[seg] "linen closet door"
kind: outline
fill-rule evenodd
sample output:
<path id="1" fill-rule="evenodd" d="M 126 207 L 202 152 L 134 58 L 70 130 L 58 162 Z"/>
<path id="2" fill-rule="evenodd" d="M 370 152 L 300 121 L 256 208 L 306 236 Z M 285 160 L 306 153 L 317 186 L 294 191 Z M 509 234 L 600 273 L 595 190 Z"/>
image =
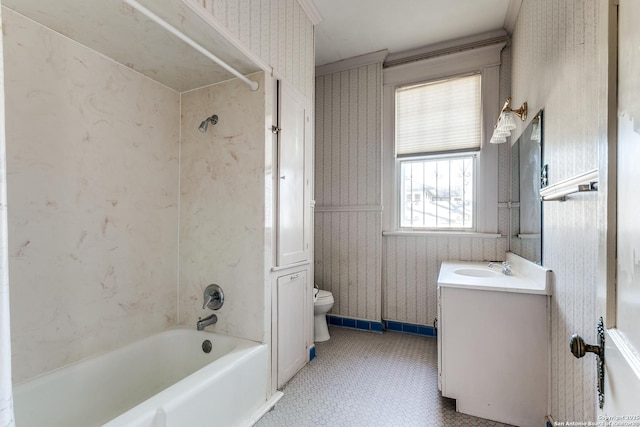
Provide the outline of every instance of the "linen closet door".
<path id="1" fill-rule="evenodd" d="M 278 81 L 279 94 L 278 119 L 279 124 L 278 137 L 278 205 L 277 228 L 277 266 L 284 266 L 309 260 L 309 237 L 310 211 L 309 207 L 310 189 L 309 178 L 306 173 L 307 141 L 310 137 L 310 116 L 303 97 L 285 82 Z"/>
<path id="2" fill-rule="evenodd" d="M 307 272 L 303 270 L 277 278 L 278 293 L 277 348 L 277 388 L 281 387 L 288 381 L 304 366 L 307 361 L 306 330 L 309 319 L 306 303 L 309 297 L 307 291 Z"/>

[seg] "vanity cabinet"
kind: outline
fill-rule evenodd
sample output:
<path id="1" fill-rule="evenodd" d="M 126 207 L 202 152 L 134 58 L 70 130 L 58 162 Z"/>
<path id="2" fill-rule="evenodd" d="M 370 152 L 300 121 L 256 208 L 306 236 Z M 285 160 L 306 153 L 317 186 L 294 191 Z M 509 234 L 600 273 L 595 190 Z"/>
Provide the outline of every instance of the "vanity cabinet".
<path id="1" fill-rule="evenodd" d="M 466 285 L 439 282 L 437 292 L 438 312 L 438 385 L 444 397 L 456 399 L 456 410 L 470 415 L 520 426 L 543 426 L 546 413 L 549 364 L 549 326 L 548 322 L 549 296 L 541 293 L 527 293 L 520 289 L 490 290 L 491 286 L 483 286 L 491 279 L 475 278 Z"/>

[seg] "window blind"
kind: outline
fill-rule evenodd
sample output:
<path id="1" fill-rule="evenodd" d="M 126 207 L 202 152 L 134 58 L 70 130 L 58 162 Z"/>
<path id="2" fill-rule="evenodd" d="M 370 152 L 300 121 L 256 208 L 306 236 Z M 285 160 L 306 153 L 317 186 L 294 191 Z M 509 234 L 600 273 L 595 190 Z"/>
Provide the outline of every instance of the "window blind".
<path id="1" fill-rule="evenodd" d="M 479 74 L 396 89 L 396 155 L 400 157 L 404 156 L 456 151 L 480 149 L 481 123 L 480 90 L 481 79 Z"/>

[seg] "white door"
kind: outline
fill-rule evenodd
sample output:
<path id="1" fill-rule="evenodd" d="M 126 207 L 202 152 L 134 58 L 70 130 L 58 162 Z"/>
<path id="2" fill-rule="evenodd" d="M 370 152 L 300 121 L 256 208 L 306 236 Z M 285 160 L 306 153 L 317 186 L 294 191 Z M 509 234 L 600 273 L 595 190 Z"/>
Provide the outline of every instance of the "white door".
<path id="1" fill-rule="evenodd" d="M 640 2 L 636 0 L 620 0 L 618 13 L 617 110 L 617 198 L 615 211 L 609 210 L 611 217 L 617 212 L 616 244 L 608 250 L 616 250 L 615 277 L 607 283 L 608 290 L 604 292 L 606 303 L 600 306 L 606 320 L 605 347 L 605 361 L 604 404 L 598 413 L 599 420 L 608 425 L 621 425 L 640 426 L 640 229 L 639 225 L 640 209 L 640 78 Z M 612 26 L 615 26 L 615 4 L 612 16 Z M 616 167 L 611 161 L 608 167 Z"/>
<path id="2" fill-rule="evenodd" d="M 309 136 L 310 128 L 310 118 L 303 97 L 285 82 L 279 82 L 279 109 L 278 120 L 280 128 L 278 142 L 278 213 L 277 236 L 277 264 L 281 266 L 308 260 L 309 256 L 309 231 L 307 226 L 309 218 L 309 201 L 305 198 L 310 197 L 308 178 L 305 173 L 306 168 L 307 148 L 306 140 Z"/>

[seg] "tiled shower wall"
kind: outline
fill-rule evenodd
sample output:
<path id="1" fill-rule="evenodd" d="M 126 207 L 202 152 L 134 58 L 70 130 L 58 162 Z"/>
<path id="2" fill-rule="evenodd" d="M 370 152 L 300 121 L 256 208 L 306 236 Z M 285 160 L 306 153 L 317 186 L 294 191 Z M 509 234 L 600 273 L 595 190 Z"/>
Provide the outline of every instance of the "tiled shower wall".
<path id="1" fill-rule="evenodd" d="M 202 308 L 203 291 L 209 283 L 219 284 L 224 291 L 225 303 L 217 313 L 218 320 L 214 331 L 265 343 L 265 260 L 265 204 L 265 131 L 264 120 L 246 120 L 250 117 L 261 118 L 265 116 L 265 81 L 263 71 L 250 76 L 261 85 L 256 91 L 251 91 L 239 78 L 181 94 L 180 240 L 179 259 L 178 324 L 193 327 L 198 319 L 210 315 L 212 311 Z M 214 113 L 219 116 L 218 123 L 209 127 L 205 134 L 196 129 L 203 118 Z"/>
<path id="2" fill-rule="evenodd" d="M 178 197 L 180 102 L 179 94 L 63 36 L 3 8 L 6 120 L 9 247 L 13 376 L 15 385 L 34 376 L 164 329 L 175 324 L 178 229 Z"/>
<path id="3" fill-rule="evenodd" d="M 177 304 L 180 95 L 175 92 L 52 31 L 3 9 L 6 100 L 9 203 L 9 241 L 13 360 L 13 375 L 15 383 L 164 329 L 176 324 Z M 226 27 L 284 78 L 293 82 L 307 97 L 313 94 L 313 26 L 295 0 L 207 2 Z M 243 321 L 223 326 L 231 335 L 246 335 L 260 340 L 262 333 L 246 332 Z M 264 301 L 263 291 L 255 301 Z"/>
<path id="4" fill-rule="evenodd" d="M 605 66 L 598 63 L 600 43 L 597 36 L 606 18 L 600 15 L 599 2 L 576 0 L 540 0 L 523 2 L 513 36 L 513 66 L 512 79 L 514 101 L 528 101 L 530 112 L 544 108 L 544 162 L 549 164 L 550 184 L 598 167 L 598 141 L 602 119 L 607 114 L 599 100 L 606 84 Z M 595 342 L 596 310 L 596 276 L 598 237 L 596 228 L 597 196 L 592 193 L 574 196 L 566 202 L 545 202 L 543 206 L 543 264 L 555 272 L 555 286 L 552 299 L 551 414 L 556 421 L 596 420 L 595 364 L 575 359 L 570 353 L 567 344 L 570 335 L 577 332 L 588 342 Z"/>

